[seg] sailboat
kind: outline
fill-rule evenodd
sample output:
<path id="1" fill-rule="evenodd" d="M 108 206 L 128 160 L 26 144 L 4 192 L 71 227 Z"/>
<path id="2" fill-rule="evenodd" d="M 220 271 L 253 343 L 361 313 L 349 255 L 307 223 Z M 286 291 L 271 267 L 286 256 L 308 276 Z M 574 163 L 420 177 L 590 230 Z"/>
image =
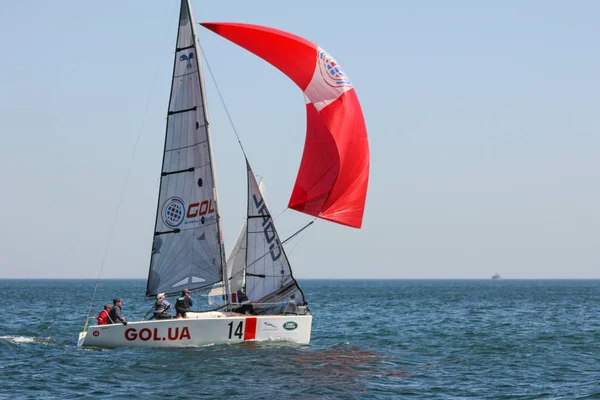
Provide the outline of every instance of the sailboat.
<path id="1" fill-rule="evenodd" d="M 293 276 L 291 267 L 271 214 L 245 153 L 247 180 L 247 219 L 230 255 L 226 262 L 221 226 L 221 214 L 217 194 L 211 131 L 197 34 L 189 0 L 182 0 L 181 4 L 159 192 L 151 257 L 145 296 L 151 300 L 164 293 L 167 297 L 177 295 L 184 289 L 195 292 L 212 290 L 213 298 L 222 297 L 222 306 L 209 311 L 191 311 L 182 318 L 134 321 L 127 324 L 85 325 L 77 345 L 109 348 L 122 347 L 185 347 L 259 340 L 285 340 L 305 344 L 310 343 L 312 318 L 304 293 Z M 329 54 L 316 45 L 295 35 L 272 28 L 236 23 L 202 23 L 205 27 L 263 58 L 292 79 L 304 92 L 307 114 L 307 134 L 301 164 L 288 207 L 314 217 L 356 228 L 362 225 L 369 171 L 369 153 L 366 128 L 356 94 L 343 70 Z M 240 292 L 245 292 L 252 311 L 241 312 Z"/>

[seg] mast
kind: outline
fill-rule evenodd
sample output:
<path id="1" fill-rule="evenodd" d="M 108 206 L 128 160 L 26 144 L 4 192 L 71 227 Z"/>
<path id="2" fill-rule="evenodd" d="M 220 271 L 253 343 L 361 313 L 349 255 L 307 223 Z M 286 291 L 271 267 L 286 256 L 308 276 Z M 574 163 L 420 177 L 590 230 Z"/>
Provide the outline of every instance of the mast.
<path id="1" fill-rule="evenodd" d="M 229 305 L 230 301 L 230 291 L 228 282 L 227 271 L 225 264 L 226 260 L 220 216 L 219 209 L 217 182 L 214 161 L 214 155 L 209 115 L 208 113 L 204 77 L 202 69 L 201 56 L 195 22 L 191 7 L 190 0 L 184 0 L 187 4 L 189 17 L 191 22 L 191 26 L 194 46 L 196 51 L 196 56 L 197 68 L 201 89 L 202 107 L 204 112 L 208 143 L 209 147 L 209 157 L 212 168 L 212 177 L 214 184 L 214 192 L 216 220 L 217 226 L 221 264 L 222 275 L 226 293 L 227 304 Z"/>
<path id="2" fill-rule="evenodd" d="M 251 182 L 248 176 L 253 173 L 249 164 L 247 157 L 245 155 L 245 159 L 247 167 L 247 201 L 246 230 L 245 235 L 246 233 L 246 246 L 244 267 L 243 272 L 243 276 L 242 287 L 245 294 L 247 290 L 246 286 L 248 263 L 248 238 L 250 222 L 250 204 Z"/>

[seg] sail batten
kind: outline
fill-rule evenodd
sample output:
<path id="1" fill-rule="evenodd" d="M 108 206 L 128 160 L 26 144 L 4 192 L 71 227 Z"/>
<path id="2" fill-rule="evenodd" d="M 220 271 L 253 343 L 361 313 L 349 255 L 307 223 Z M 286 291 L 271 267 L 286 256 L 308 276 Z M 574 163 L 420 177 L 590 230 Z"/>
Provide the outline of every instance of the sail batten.
<path id="1" fill-rule="evenodd" d="M 173 293 L 185 287 L 192 291 L 201 289 L 223 281 L 224 268 L 222 236 L 220 227 L 212 149 L 201 67 L 193 22 L 188 0 L 182 0 L 177 37 L 169 104 L 167 111 L 167 122 L 157 210 L 152 251 L 146 292 L 146 296 L 153 296 L 160 292 Z"/>

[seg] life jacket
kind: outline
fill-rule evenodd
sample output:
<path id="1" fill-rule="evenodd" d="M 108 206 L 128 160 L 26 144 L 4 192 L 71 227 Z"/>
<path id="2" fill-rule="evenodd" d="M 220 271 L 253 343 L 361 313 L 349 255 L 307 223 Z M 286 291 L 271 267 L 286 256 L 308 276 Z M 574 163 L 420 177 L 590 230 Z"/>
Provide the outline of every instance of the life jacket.
<path id="1" fill-rule="evenodd" d="M 156 314 L 160 314 L 165 312 L 167 308 L 167 306 L 165 305 L 163 300 L 157 300 L 155 304 L 155 307 L 153 312 Z"/>
<path id="2" fill-rule="evenodd" d="M 97 318 L 97 325 L 105 325 L 109 322 L 107 322 L 108 318 L 108 313 L 106 310 L 102 310 L 104 311 L 101 311 Z"/>
<path id="3" fill-rule="evenodd" d="M 189 308 L 186 303 L 186 296 L 182 296 L 177 299 L 175 306 L 178 311 L 181 309 L 182 310 L 188 310 Z"/>

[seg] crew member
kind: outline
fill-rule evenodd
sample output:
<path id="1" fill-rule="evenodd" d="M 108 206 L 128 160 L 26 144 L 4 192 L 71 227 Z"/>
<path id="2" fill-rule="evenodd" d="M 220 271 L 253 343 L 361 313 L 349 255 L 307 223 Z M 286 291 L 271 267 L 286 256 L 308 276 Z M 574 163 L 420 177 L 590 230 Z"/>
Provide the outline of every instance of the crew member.
<path id="1" fill-rule="evenodd" d="M 188 289 L 184 289 L 181 296 L 177 300 L 175 306 L 177 314 L 177 317 L 186 317 L 186 313 L 190 311 L 193 304 L 192 300 L 190 297 L 190 293 Z"/>
<path id="2" fill-rule="evenodd" d="M 241 306 L 233 309 L 234 312 L 236 312 L 244 314 L 246 313 L 251 315 L 255 315 L 256 313 L 246 294 L 244 289 L 239 289 L 237 292 L 237 299 Z"/>
<path id="3" fill-rule="evenodd" d="M 108 324 L 108 321 L 109 313 L 112 307 L 113 306 L 109 304 L 105 304 L 103 309 L 99 314 L 97 318 L 97 325 L 104 325 Z"/>
<path id="4" fill-rule="evenodd" d="M 157 295 L 157 299 L 155 303 L 155 307 L 153 311 L 153 319 L 170 319 L 171 317 L 168 311 L 171 305 L 165 298 L 164 292 Z"/>
<path id="5" fill-rule="evenodd" d="M 124 325 L 127 325 L 126 319 L 125 317 L 121 315 L 122 302 L 120 298 L 115 298 L 113 301 L 113 306 L 109 313 L 108 320 L 108 324 L 114 324 L 120 322 Z"/>

